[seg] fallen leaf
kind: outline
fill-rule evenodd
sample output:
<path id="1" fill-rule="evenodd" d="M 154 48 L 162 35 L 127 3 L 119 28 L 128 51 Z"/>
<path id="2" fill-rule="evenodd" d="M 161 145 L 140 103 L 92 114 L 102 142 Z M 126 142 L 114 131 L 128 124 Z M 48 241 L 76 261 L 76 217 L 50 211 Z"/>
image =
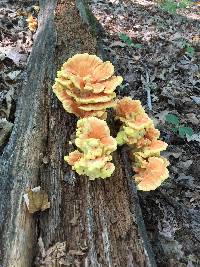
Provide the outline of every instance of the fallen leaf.
<path id="1" fill-rule="evenodd" d="M 32 16 L 33 15 L 29 15 L 28 17 L 29 18 L 25 20 L 28 22 L 28 27 L 30 31 L 35 32 L 37 28 L 37 18 Z"/>
<path id="2" fill-rule="evenodd" d="M 199 125 L 199 121 L 200 122 L 195 113 L 188 113 L 187 115 L 186 113 L 186 118 L 188 122 L 190 122 L 195 125 Z"/>
<path id="3" fill-rule="evenodd" d="M 13 71 L 8 73 L 7 72 L 6 77 L 7 77 L 11 80 L 16 80 L 17 76 L 22 72 L 20 71 Z"/>
<path id="4" fill-rule="evenodd" d="M 180 173 L 177 179 L 176 178 L 176 182 L 177 182 L 182 185 L 186 187 L 188 187 L 192 189 L 195 189 L 194 179 L 195 178 L 190 175 L 188 175 L 188 176 L 183 173 Z"/>
<path id="5" fill-rule="evenodd" d="M 40 8 L 39 6 L 35 5 L 33 6 L 32 6 L 35 11 L 38 12 L 39 12 Z"/>
<path id="6" fill-rule="evenodd" d="M 8 137 L 12 129 L 13 125 L 14 124 L 6 120 L 6 118 L 1 118 L 0 121 L 0 146 L 1 148 L 4 144 L 5 145 L 6 140 Z"/>
<path id="7" fill-rule="evenodd" d="M 71 265 L 72 267 L 72 261 L 69 259 L 68 258 L 66 259 L 61 258 L 59 261 L 59 264 L 70 267 Z"/>
<path id="8" fill-rule="evenodd" d="M 12 105 L 12 101 L 14 93 L 14 89 L 12 88 L 7 92 L 4 91 L 0 92 L 0 116 L 2 116 L 2 115 L 8 119 L 9 118 Z"/>
<path id="9" fill-rule="evenodd" d="M 185 161 L 180 161 L 177 166 L 180 168 L 178 169 L 181 169 L 183 171 L 187 171 L 192 164 L 193 162 L 193 160 L 187 160 Z"/>
<path id="10" fill-rule="evenodd" d="M 24 55 L 25 54 L 20 54 L 18 50 L 16 48 L 8 47 L 0 47 L 0 53 L 6 56 L 4 58 L 6 57 L 11 59 L 16 65 L 19 65 L 19 62 Z"/>
<path id="11" fill-rule="evenodd" d="M 4 60 L 6 56 L 5 53 L 0 52 L 0 60 L 3 61 Z"/>
<path id="12" fill-rule="evenodd" d="M 200 142 L 200 134 L 194 134 L 191 136 L 190 137 L 187 133 L 186 136 L 188 142 L 193 141 L 195 141 Z"/>
<path id="13" fill-rule="evenodd" d="M 198 105 L 200 105 L 200 97 L 195 96 L 191 96 L 192 100 Z"/>
<path id="14" fill-rule="evenodd" d="M 111 43 L 110 47 L 112 48 L 113 47 L 118 47 L 116 46 L 122 47 L 126 47 L 126 44 L 120 41 L 115 41 Z"/>
<path id="15" fill-rule="evenodd" d="M 168 151 L 164 151 L 163 153 L 162 151 L 162 155 L 166 158 L 169 159 L 170 155 L 171 156 L 177 159 L 178 158 L 182 155 L 182 152 L 176 152 Z"/>

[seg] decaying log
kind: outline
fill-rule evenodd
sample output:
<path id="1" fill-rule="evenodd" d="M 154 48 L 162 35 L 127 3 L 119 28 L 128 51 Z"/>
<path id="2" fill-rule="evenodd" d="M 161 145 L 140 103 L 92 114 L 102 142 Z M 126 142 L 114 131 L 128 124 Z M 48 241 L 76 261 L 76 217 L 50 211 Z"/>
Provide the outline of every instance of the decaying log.
<path id="1" fill-rule="evenodd" d="M 27 73 L 17 105 L 16 118 L 9 142 L 2 154 L 0 165 L 1 182 L 0 207 L 0 233 L 1 267 L 27 267 L 36 265 L 41 266 L 65 266 L 58 263 L 50 265 L 41 265 L 45 260 L 45 253 L 41 251 L 41 242 L 45 251 L 59 242 L 66 242 L 65 258 L 70 260 L 70 266 L 119 266 L 156 266 L 146 234 L 134 183 L 131 178 L 132 173 L 126 149 L 119 150 L 114 154 L 115 172 L 111 178 L 103 180 L 88 181 L 87 177 L 80 177 L 74 173 L 68 165 L 64 162 L 63 158 L 74 146 L 68 144 L 75 129 L 77 118 L 64 112 L 61 105 L 52 92 L 51 86 L 55 77 L 56 71 L 67 58 L 77 53 L 87 52 L 93 54 L 98 53 L 96 39 L 90 32 L 88 26 L 81 18 L 76 5 L 77 3 L 82 15 L 90 22 L 87 9 L 84 2 L 71 0 L 65 1 L 47 0 L 40 0 L 39 26 L 27 67 Z M 34 214 L 29 214 L 24 204 L 23 195 L 27 188 L 40 186 L 48 193 L 51 206 L 49 210 Z M 40 246 L 37 244 L 40 239 Z"/>

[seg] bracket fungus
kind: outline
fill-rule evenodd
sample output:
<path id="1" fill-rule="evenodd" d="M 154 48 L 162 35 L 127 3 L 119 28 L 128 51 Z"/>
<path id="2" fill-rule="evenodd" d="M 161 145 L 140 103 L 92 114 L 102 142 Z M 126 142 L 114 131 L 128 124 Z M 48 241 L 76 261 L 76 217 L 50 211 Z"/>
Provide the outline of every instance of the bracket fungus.
<path id="1" fill-rule="evenodd" d="M 129 145 L 134 145 L 145 135 L 146 131 L 146 129 L 150 128 L 153 124 L 152 120 L 151 120 L 145 112 L 139 100 L 133 100 L 129 97 L 125 97 L 122 99 L 117 101 L 116 108 L 116 119 L 119 119 L 122 123 L 123 121 L 123 125 L 116 138 L 119 145 L 125 144 L 126 143 Z"/>
<path id="2" fill-rule="evenodd" d="M 134 152 L 137 153 L 143 157 L 144 158 L 146 158 L 152 156 L 159 156 L 161 151 L 167 150 L 166 149 L 168 145 L 164 142 L 160 140 L 152 140 L 152 141 L 149 145 L 141 147 L 141 149 L 139 149 L 139 152 Z"/>
<path id="3" fill-rule="evenodd" d="M 168 176 L 168 172 L 167 167 L 169 164 L 167 160 L 160 156 L 160 152 L 166 149 L 167 144 L 159 139 L 160 133 L 154 126 L 153 122 L 146 113 L 139 100 L 133 100 L 129 97 L 124 97 L 123 99 L 115 101 L 116 94 L 114 92 L 117 86 L 121 84 L 123 80 L 121 76 L 114 76 L 114 67 L 110 61 L 103 62 L 98 56 L 85 54 L 78 54 L 68 59 L 57 73 L 57 77 L 53 86 L 53 91 L 61 102 L 64 108 L 67 112 L 72 113 L 81 118 L 77 123 L 76 137 L 75 142 L 77 149 L 63 159 L 80 175 L 87 175 L 91 181 L 97 178 L 106 178 L 111 176 L 115 168 L 114 164 L 111 162 L 112 158 L 111 153 L 117 149 L 117 144 L 121 145 L 128 144 L 132 149 L 133 157 L 135 161 L 133 168 L 136 172 L 135 179 L 139 190 L 147 191 L 156 189 Z M 110 136 L 110 131 L 105 121 L 107 116 L 106 109 L 114 106 L 116 113 L 116 119 L 118 119 L 123 123 L 117 135 L 116 139 Z"/>
<path id="4" fill-rule="evenodd" d="M 153 122 L 148 116 L 142 106 L 140 100 L 133 100 L 129 97 L 125 97 L 118 101 L 115 108 L 116 112 L 116 119 L 119 119 L 123 124 L 120 130 L 117 135 L 116 140 L 119 145 L 128 144 L 132 149 L 133 156 L 134 160 L 134 164 L 133 168 L 136 172 L 135 179 L 137 186 L 138 190 L 148 191 L 156 189 L 168 176 L 168 172 L 167 167 L 169 164 L 167 160 L 160 156 L 160 152 L 167 149 L 167 143 L 157 139 L 161 136 L 159 130 L 155 129 Z"/>
<path id="5" fill-rule="evenodd" d="M 112 99 L 114 99 L 116 95 L 114 91 L 117 86 L 121 84 L 123 80 L 121 76 L 114 76 L 114 67 L 111 62 L 108 61 L 104 62 L 97 56 L 85 53 L 83 54 L 78 54 L 68 59 L 57 73 L 57 77 L 53 86 L 53 90 L 58 98 L 62 103 L 64 108 L 67 112 L 72 113 L 81 118 L 93 116 L 103 119 L 107 118 L 106 117 L 106 109 L 114 106 L 116 102 Z"/>
<path id="6" fill-rule="evenodd" d="M 78 119 L 77 126 L 75 143 L 79 150 L 74 151 L 64 158 L 67 163 L 80 175 L 87 175 L 91 181 L 97 178 L 106 178 L 111 176 L 115 168 L 114 164 L 110 162 L 112 159 L 111 153 L 117 149 L 117 143 L 115 139 L 110 136 L 110 131 L 105 121 L 95 117 L 90 117 L 88 118 Z"/>
<path id="7" fill-rule="evenodd" d="M 147 191 L 154 190 L 161 185 L 161 184 L 164 180 L 168 178 L 169 174 L 167 167 L 169 163 L 165 158 L 161 157 L 149 157 L 149 158 L 141 160 L 139 166 L 141 167 L 134 167 L 134 170 L 136 173 L 135 177 L 135 181 L 137 185 L 138 190 Z"/>

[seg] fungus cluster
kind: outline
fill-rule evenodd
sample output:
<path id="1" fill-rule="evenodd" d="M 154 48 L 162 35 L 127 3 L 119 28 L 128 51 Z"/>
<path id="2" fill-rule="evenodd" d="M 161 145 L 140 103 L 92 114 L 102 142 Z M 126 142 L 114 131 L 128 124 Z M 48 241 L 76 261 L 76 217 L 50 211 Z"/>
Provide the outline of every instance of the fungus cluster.
<path id="1" fill-rule="evenodd" d="M 57 72 L 57 77 L 53 86 L 53 90 L 58 98 L 62 103 L 64 108 L 67 112 L 72 113 L 81 118 L 94 116 L 102 119 L 106 119 L 106 109 L 114 106 L 116 102 L 112 99 L 114 99 L 116 95 L 114 91 L 117 86 L 121 84 L 123 80 L 121 76 L 114 76 L 114 68 L 112 64 L 108 61 L 104 62 L 97 56 L 85 53 L 83 54 L 78 54 L 67 60 L 63 65 L 60 71 Z"/>
<path id="2" fill-rule="evenodd" d="M 75 114 L 79 119 L 77 123 L 76 137 L 75 142 L 77 149 L 64 158 L 67 163 L 80 175 L 87 175 L 91 181 L 97 178 L 105 178 L 111 176 L 115 168 L 114 164 L 111 162 L 112 158 L 111 153 L 116 150 L 118 144 L 120 145 L 127 144 L 131 147 L 132 155 L 134 162 L 135 179 L 138 190 L 148 191 L 156 189 L 169 175 L 167 168 L 169 164 L 167 160 L 160 156 L 160 152 L 166 149 L 167 144 L 159 139 L 160 133 L 154 126 L 153 122 L 145 112 L 139 100 L 133 100 L 129 97 L 125 97 L 120 100 L 115 100 L 116 94 L 114 92 L 117 86 L 121 84 L 123 80 L 121 76 L 114 76 L 114 66 L 108 61 L 104 62 L 96 56 L 85 53 L 76 55 L 66 61 L 57 73 L 57 77 L 53 86 L 53 90 L 67 112 Z M 118 119 L 123 123 L 117 135 L 116 139 L 110 136 L 110 131 L 105 121 L 107 116 L 106 109 L 114 106 L 116 113 L 116 119 Z"/>
<path id="3" fill-rule="evenodd" d="M 110 162 L 112 159 L 111 153 L 116 150 L 117 146 L 117 142 L 114 138 L 110 136 L 110 131 L 105 121 L 94 117 L 89 117 L 78 120 L 77 125 L 76 136 L 75 143 L 79 150 L 74 151 L 64 158 L 67 163 L 80 175 L 87 175 L 91 181 L 97 178 L 105 178 L 111 176 L 115 168 L 114 164 Z"/>
<path id="4" fill-rule="evenodd" d="M 167 148 L 167 143 L 157 139 L 160 137 L 160 132 L 155 128 L 152 120 L 148 116 L 142 106 L 140 100 L 133 100 L 129 97 L 126 97 L 121 100 L 118 100 L 116 107 L 116 118 L 120 120 L 123 124 L 116 138 L 118 145 L 128 144 L 132 149 L 134 164 L 133 168 L 136 173 L 135 178 L 136 183 L 139 190 L 148 191 L 156 189 L 168 176 L 168 172 L 167 167 L 169 164 L 167 160 L 160 156 L 160 152 Z"/>

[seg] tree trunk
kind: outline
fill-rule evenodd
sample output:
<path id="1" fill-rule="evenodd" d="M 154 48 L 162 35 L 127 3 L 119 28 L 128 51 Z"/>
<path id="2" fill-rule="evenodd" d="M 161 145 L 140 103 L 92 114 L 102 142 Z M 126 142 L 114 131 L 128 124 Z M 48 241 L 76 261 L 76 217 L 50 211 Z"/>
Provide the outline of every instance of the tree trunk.
<path id="1" fill-rule="evenodd" d="M 76 175 L 62 158 L 73 148 L 68 144 L 75 129 L 77 119 L 72 115 L 66 113 L 53 93 L 51 89 L 57 70 L 67 58 L 77 53 L 87 52 L 91 54 L 100 54 L 95 35 L 90 33 L 89 28 L 85 22 L 93 23 L 93 31 L 95 23 L 84 2 L 71 0 L 66 1 L 46 0 L 40 0 L 39 25 L 27 67 L 26 78 L 18 101 L 14 126 L 9 142 L 2 154 L 0 165 L 1 180 L 0 209 L 0 227 L 1 267 L 25 267 L 34 266 L 37 261 L 39 266 L 65 266 L 60 263 L 45 265 L 41 264 L 41 243 L 38 247 L 38 240 L 44 244 L 45 251 L 59 242 L 66 242 L 65 254 L 71 261 L 69 266 L 119 266 L 156 266 L 153 254 L 147 238 L 134 183 L 131 178 L 132 172 L 126 149 L 116 151 L 113 156 L 116 169 L 112 177 L 104 180 L 88 181 L 87 177 Z M 29 214 L 24 204 L 23 195 L 27 188 L 32 188 L 40 185 L 48 194 L 51 208 L 41 213 Z M 116 128 L 111 123 L 112 131 Z"/>

